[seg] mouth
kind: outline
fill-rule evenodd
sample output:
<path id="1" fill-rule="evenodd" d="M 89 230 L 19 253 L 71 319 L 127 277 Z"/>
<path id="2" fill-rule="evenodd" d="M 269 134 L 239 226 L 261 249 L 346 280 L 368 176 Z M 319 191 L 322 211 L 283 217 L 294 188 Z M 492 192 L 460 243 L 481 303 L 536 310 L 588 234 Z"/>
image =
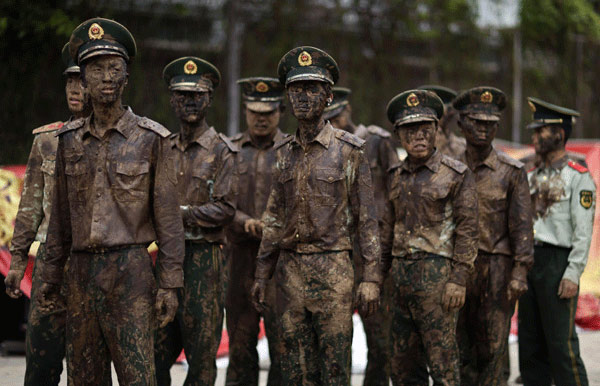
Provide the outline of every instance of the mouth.
<path id="1" fill-rule="evenodd" d="M 69 104 L 72 105 L 79 105 L 83 102 L 79 99 L 73 98 L 69 98 L 68 101 Z"/>

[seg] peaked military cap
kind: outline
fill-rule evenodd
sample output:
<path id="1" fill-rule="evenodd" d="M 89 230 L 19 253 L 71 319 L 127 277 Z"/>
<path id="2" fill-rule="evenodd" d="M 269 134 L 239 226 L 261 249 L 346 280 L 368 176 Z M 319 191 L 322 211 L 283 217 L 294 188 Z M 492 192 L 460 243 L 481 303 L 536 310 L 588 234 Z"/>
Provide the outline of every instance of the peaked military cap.
<path id="1" fill-rule="evenodd" d="M 454 108 L 464 114 L 474 119 L 488 121 L 500 121 L 500 113 L 506 106 L 506 95 L 500 90 L 494 87 L 480 86 L 464 91 L 457 96 L 452 104 Z"/>
<path id="2" fill-rule="evenodd" d="M 457 92 L 449 88 L 443 86 L 437 85 L 423 85 L 416 88 L 419 89 L 426 90 L 434 92 L 441 99 L 445 105 L 451 104 L 457 94 Z"/>
<path id="3" fill-rule="evenodd" d="M 165 66 L 163 72 L 163 77 L 172 92 L 176 90 L 183 91 L 208 92 L 213 90 L 219 85 L 221 77 L 220 73 L 216 67 L 209 62 L 198 57 L 186 56 L 174 60 Z"/>
<path id="4" fill-rule="evenodd" d="M 349 98 L 351 94 L 351 90 L 349 88 L 339 87 L 333 87 L 332 90 L 333 96 L 333 100 L 331 104 L 324 109 L 324 119 L 330 119 L 335 117 L 340 114 L 349 103 Z"/>
<path id="5" fill-rule="evenodd" d="M 284 86 L 280 83 L 278 79 L 270 77 L 252 77 L 240 79 L 236 82 L 242 87 L 242 98 L 247 109 L 256 112 L 270 112 L 279 107 L 284 97 Z"/>
<path id="6" fill-rule="evenodd" d="M 131 33 L 124 26 L 113 20 L 101 18 L 94 18 L 86 21 L 81 24 L 72 32 L 69 44 L 69 48 L 71 56 L 77 64 L 81 65 L 82 62 L 93 57 L 104 55 L 114 55 L 122 57 L 128 62 L 136 55 L 137 49 L 135 41 Z"/>
<path id="7" fill-rule="evenodd" d="M 580 113 L 574 110 L 555 105 L 533 97 L 528 97 L 528 103 L 533 113 L 533 122 L 526 127 L 529 129 L 533 129 L 552 124 L 562 126 L 565 131 L 566 139 L 571 135 L 572 127 Z"/>
<path id="8" fill-rule="evenodd" d="M 281 83 L 286 86 L 292 82 L 306 80 L 314 80 L 328 83 L 332 85 L 336 83 L 339 77 L 339 69 L 337 64 L 333 58 L 323 50 L 309 46 L 301 46 L 291 50 L 282 57 L 278 66 L 278 75 Z"/>
<path id="9" fill-rule="evenodd" d="M 80 74 L 80 68 L 74 61 L 69 52 L 69 43 L 66 43 L 63 47 L 61 54 L 62 58 L 62 59 L 66 67 L 63 73 L 64 75 L 75 74 Z"/>
<path id="10" fill-rule="evenodd" d="M 408 90 L 397 95 L 391 99 L 387 106 L 387 115 L 390 122 L 397 126 L 418 122 L 429 121 L 438 122 L 444 113 L 444 104 L 438 95 L 433 92 L 426 90 Z"/>

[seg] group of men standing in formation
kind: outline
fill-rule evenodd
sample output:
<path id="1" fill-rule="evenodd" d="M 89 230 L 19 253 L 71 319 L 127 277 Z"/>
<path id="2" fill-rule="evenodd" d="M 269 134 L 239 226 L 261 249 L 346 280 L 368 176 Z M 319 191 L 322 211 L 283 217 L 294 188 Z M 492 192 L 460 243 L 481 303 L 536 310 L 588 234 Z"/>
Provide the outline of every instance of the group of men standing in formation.
<path id="1" fill-rule="evenodd" d="M 310 46 L 296 47 L 284 55 L 277 68 L 279 78 L 260 77 L 240 79 L 247 130 L 229 139 L 209 125 L 205 119 L 221 74 L 211 63 L 196 57 L 180 57 L 167 65 L 163 73 L 180 126 L 177 134 L 123 106 L 120 99 L 128 79 L 127 66 L 136 53 L 135 40 L 126 28 L 111 20 L 95 18 L 78 25 L 64 49 L 67 100 L 72 118 L 36 129 L 11 248 L 13 259 L 5 281 L 8 294 L 17 298 L 33 239 L 41 242 L 34 268 L 32 299 L 27 331 L 26 385 L 58 384 L 66 350 L 68 384 L 111 385 L 111 360 L 121 385 L 170 385 L 170 369 L 183 347 L 189 366 L 185 385 L 213 385 L 216 377 L 215 359 L 226 308 L 230 355 L 226 385 L 257 385 L 258 377 L 257 339 L 260 319 L 264 317 L 271 361 L 268 385 L 349 385 L 354 308 L 360 309 L 369 348 L 365 385 L 425 385 L 431 376 L 435 385 L 493 385 L 505 383 L 502 373 L 511 316 L 519 300 L 520 368 L 525 385 L 587 385 L 587 378 L 573 325 L 579 281 L 587 260 L 595 208 L 595 186 L 585 167 L 569 160 L 564 149 L 577 113 L 531 97 L 533 141 L 538 159 L 528 173 L 522 164 L 492 147 L 507 97 L 494 87 L 477 87 L 458 94 L 432 85 L 400 93 L 389 102 L 386 113 L 402 148 L 385 129 L 353 124 L 348 89 L 333 87 L 339 76 L 338 65 L 328 53 Z M 286 96 L 297 123 L 294 135 L 285 134 L 278 127 Z M 467 142 L 453 135 L 448 127 L 455 118 Z M 159 250 L 154 266 L 146 248 L 156 240 Z"/>

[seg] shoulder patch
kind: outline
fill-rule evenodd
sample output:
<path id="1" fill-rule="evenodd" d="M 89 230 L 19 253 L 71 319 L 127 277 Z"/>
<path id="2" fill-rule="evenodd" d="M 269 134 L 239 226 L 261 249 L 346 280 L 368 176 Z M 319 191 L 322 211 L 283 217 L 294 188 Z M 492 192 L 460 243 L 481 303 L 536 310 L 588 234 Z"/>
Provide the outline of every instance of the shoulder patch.
<path id="1" fill-rule="evenodd" d="M 507 154 L 501 151 L 497 151 L 498 157 L 499 160 L 504 163 L 514 167 L 518 169 L 522 168 L 524 165 L 523 163 L 511 157 Z"/>
<path id="2" fill-rule="evenodd" d="M 573 161 L 569 161 L 568 164 L 568 166 L 577 171 L 580 173 L 584 173 L 588 172 L 588 169 L 580 164 Z"/>
<path id="3" fill-rule="evenodd" d="M 343 130 L 336 129 L 335 132 L 335 136 L 341 140 L 342 140 L 356 147 L 361 147 L 364 145 L 365 141 L 357 136 Z"/>
<path id="4" fill-rule="evenodd" d="M 87 118 L 80 118 L 73 120 L 64 125 L 56 134 L 56 136 L 58 136 L 66 132 L 77 129 L 81 127 L 85 124 L 85 119 Z"/>
<path id="5" fill-rule="evenodd" d="M 51 123 L 37 128 L 32 131 L 32 134 L 37 134 L 47 132 L 49 132 L 61 129 L 64 125 L 65 124 L 61 121 L 56 121 L 58 122 Z"/>
<path id="6" fill-rule="evenodd" d="M 238 152 L 238 147 L 235 145 L 233 143 L 227 136 L 222 133 L 219 133 L 218 135 L 223 141 L 227 145 L 231 152 Z"/>
<path id="7" fill-rule="evenodd" d="M 384 129 L 378 126 L 374 125 L 369 125 L 367 128 L 368 132 L 373 135 L 377 135 L 383 138 L 387 138 L 392 137 L 390 133 Z"/>
<path id="8" fill-rule="evenodd" d="M 292 140 L 294 137 L 295 136 L 289 135 L 285 137 L 278 142 L 274 144 L 274 149 L 277 149 L 281 147 Z"/>
<path id="9" fill-rule="evenodd" d="M 150 130 L 156 133 L 162 137 L 164 138 L 168 137 L 171 133 L 169 130 L 162 125 L 146 117 L 141 117 L 137 123 L 140 127 Z"/>
<path id="10" fill-rule="evenodd" d="M 231 137 L 230 138 L 231 141 L 235 141 L 234 142 L 239 140 L 242 139 L 243 135 L 243 133 L 239 133 L 237 134 L 236 134 Z"/>
<path id="11" fill-rule="evenodd" d="M 463 163 L 457 160 L 451 158 L 444 155 L 441 160 L 442 163 L 447 166 L 454 170 L 460 174 L 462 174 L 466 171 L 468 167 Z"/>

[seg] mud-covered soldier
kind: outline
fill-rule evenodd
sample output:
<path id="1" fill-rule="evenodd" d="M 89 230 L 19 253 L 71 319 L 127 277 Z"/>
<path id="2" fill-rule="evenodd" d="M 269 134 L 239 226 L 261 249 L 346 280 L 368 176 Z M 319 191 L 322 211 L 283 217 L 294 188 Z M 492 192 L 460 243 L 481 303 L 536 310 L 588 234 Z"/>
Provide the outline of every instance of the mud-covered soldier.
<path id="1" fill-rule="evenodd" d="M 459 114 L 458 124 L 464 135 L 467 145 L 465 152 L 460 159 L 474 172 L 478 197 L 479 247 L 474 271 L 468 280 L 465 306 L 460 311 L 457 335 L 461 352 L 461 385 L 497 385 L 502 383 L 503 361 L 507 347 L 510 319 L 513 313 L 515 301 L 527 290 L 527 272 L 533 263 L 533 231 L 531 215 L 531 201 L 527 176 L 522 163 L 495 149 L 491 144 L 498 130 L 501 112 L 506 107 L 506 97 L 502 91 L 492 87 L 477 87 L 463 92 L 454 100 L 453 107 Z"/>
<path id="2" fill-rule="evenodd" d="M 34 265 L 30 306 L 26 332 L 26 360 L 25 385 L 58 385 L 62 368 L 62 362 L 65 356 L 65 329 L 66 315 L 64 303 L 57 304 L 57 308 L 49 313 L 41 309 L 38 303 L 42 258 L 44 253 L 51 205 L 54 192 L 54 172 L 58 139 L 55 134 L 66 123 L 58 121 L 38 128 L 33 131 L 34 137 L 32 148 L 28 160 L 21 199 L 15 223 L 15 227 L 10 249 L 12 255 L 11 266 L 5 280 L 7 294 L 15 299 L 22 295 L 20 287 L 28 261 L 28 253 L 32 243 L 36 240 L 40 243 Z M 63 74 L 67 77 L 65 89 L 68 108 L 72 115 L 67 122 L 88 116 L 90 112 L 89 99 L 81 84 L 80 70 L 69 55 L 68 44 L 63 47 L 62 56 L 66 68 Z"/>
<path id="3" fill-rule="evenodd" d="M 353 289 L 354 275 L 351 255 L 354 237 L 358 238 L 364 274 L 357 291 L 361 312 L 368 316 L 377 310 L 379 298 L 380 273 L 379 260 L 380 252 L 376 213 L 373 200 L 372 184 L 368 162 L 364 153 L 364 141 L 348 132 L 336 129 L 323 119 L 323 110 L 332 100 L 331 86 L 337 81 L 339 74 L 337 65 L 333 58 L 320 49 L 306 46 L 292 49 L 281 60 L 278 67 L 279 80 L 286 86 L 286 93 L 292 113 L 299 123 L 296 133 L 276 144 L 277 158 L 273 179 L 273 186 L 263 218 L 263 236 L 258 256 L 252 295 L 258 309 L 264 308 L 268 280 L 275 274 L 276 289 L 276 311 L 279 316 L 281 338 L 283 343 L 281 362 L 282 384 L 297 385 L 309 383 L 335 385 L 348 385 L 350 380 L 350 352 L 352 333 Z"/>
<path id="4" fill-rule="evenodd" d="M 457 95 L 456 91 L 446 87 L 438 85 L 424 85 L 417 88 L 434 92 L 443 102 L 445 108 L 444 113 L 438 124 L 438 130 L 436 134 L 436 149 L 443 154 L 455 159 L 461 159 L 465 151 L 466 147 L 465 138 L 455 135 L 455 128 L 458 129 L 457 124 L 458 115 L 452 104 L 453 100 Z"/>
<path id="5" fill-rule="evenodd" d="M 366 126 L 362 124 L 355 125 L 352 119 L 352 107 L 349 100 L 351 93 L 351 89 L 340 87 L 333 87 L 333 102 L 325 108 L 324 119 L 329 120 L 333 127 L 345 130 L 365 140 L 364 150 L 369 164 L 373 183 L 374 197 L 378 220 L 381 228 L 381 220 L 388 196 L 387 191 L 387 169 L 398 162 L 398 156 L 389 132 L 375 125 Z M 368 361 L 363 384 L 372 386 L 389 384 L 389 330 L 390 324 L 389 303 L 392 291 L 391 284 L 391 278 L 387 278 L 382 287 L 382 302 L 377 312 L 368 318 L 362 318 L 363 325 L 367 339 L 368 353 L 367 357 Z M 360 253 L 354 253 L 355 265 L 355 287 L 361 282 L 362 271 L 360 261 L 361 257 Z"/>
<path id="6" fill-rule="evenodd" d="M 477 253 L 478 232 L 477 227 L 477 198 L 474 177 L 466 165 L 435 150 L 435 138 L 438 122 L 444 111 L 443 103 L 436 94 L 425 90 L 408 90 L 393 98 L 387 106 L 388 119 L 394 124 L 395 131 L 408 155 L 404 161 L 390 168 L 388 178 L 389 203 L 384 215 L 384 228 L 382 232 L 382 250 L 383 272 L 392 276 L 394 287 L 392 306 L 392 342 L 391 377 L 394 384 L 427 385 L 430 375 L 435 385 L 459 385 L 459 355 L 455 333 L 458 310 L 464 305 L 467 279 Z"/>
<path id="7" fill-rule="evenodd" d="M 253 306 L 250 294 L 256 267 L 256 259 L 262 235 L 262 215 L 265 211 L 272 184 L 273 170 L 276 159 L 274 144 L 280 142 L 287 136 L 279 128 L 279 123 L 283 110 L 284 87 L 277 78 L 261 77 L 255 77 L 237 80 L 242 89 L 243 107 L 247 130 L 233 137 L 232 141 L 239 150 L 235 160 L 237 179 L 237 205 L 233 222 L 227 231 L 228 249 L 227 263 L 229 275 L 226 298 L 227 331 L 229 338 L 229 361 L 226 380 L 226 385 L 258 385 L 258 354 L 256 349 L 260 318 L 264 319 L 271 363 L 267 385 L 282 385 L 280 366 L 280 340 L 278 336 L 277 316 L 275 312 L 275 286 L 272 279 L 267 285 L 264 311 L 260 312 Z"/>
<path id="8" fill-rule="evenodd" d="M 528 174 L 533 211 L 534 231 L 534 264 L 528 275 L 528 291 L 519 299 L 519 358 L 521 375 L 524 385 L 549 386 L 553 380 L 556 385 L 588 385 L 588 380 L 584 364 L 579 353 L 579 342 L 574 325 L 579 289 L 579 279 L 586 265 L 591 241 L 595 207 L 596 187 L 587 169 L 568 158 L 564 148 L 579 112 L 551 104 L 530 96 L 528 101 L 533 113 L 533 122 L 527 127 L 534 131 L 532 135 L 536 153 L 540 156 L 541 163 Z"/>
<path id="9" fill-rule="evenodd" d="M 206 115 L 212 102 L 213 91 L 220 83 L 220 73 L 211 63 L 196 57 L 182 57 L 171 62 L 163 69 L 163 77 L 169 89 L 171 106 L 180 122 L 179 132 L 168 137 L 171 150 L 168 163 L 174 171 L 177 182 L 177 195 L 185 231 L 184 285 L 178 292 L 179 305 L 175 320 L 156 333 L 155 355 L 158 385 L 171 385 L 170 368 L 175 362 L 183 347 L 189 367 L 185 384 L 213 385 L 216 377 L 216 355 L 221 336 L 223 320 L 223 260 L 221 248 L 225 240 L 224 226 L 231 222 L 235 213 L 233 172 L 234 146 L 226 137 L 207 125 Z"/>
<path id="10" fill-rule="evenodd" d="M 55 173 L 56 183 L 42 272 L 41 303 L 47 309 L 55 308 L 67 257 L 69 262 L 64 278 L 67 288 L 67 371 L 70 384 L 111 384 L 111 360 L 114 364 L 120 384 L 155 385 L 153 335 L 156 321 L 165 324 L 174 317 L 177 306 L 176 288 L 183 286 L 183 225 L 179 212 L 172 172 L 167 169 L 168 130 L 152 120 L 138 116 L 122 105 L 121 98 L 128 79 L 127 64 L 136 53 L 134 38 L 125 27 L 112 20 L 93 18 L 79 25 L 72 33 L 69 45 L 70 53 L 80 66 L 83 85 L 89 93 L 93 110 L 88 118 L 74 120 L 60 130 Z M 155 240 L 159 243 L 155 280 L 147 246 Z"/>

